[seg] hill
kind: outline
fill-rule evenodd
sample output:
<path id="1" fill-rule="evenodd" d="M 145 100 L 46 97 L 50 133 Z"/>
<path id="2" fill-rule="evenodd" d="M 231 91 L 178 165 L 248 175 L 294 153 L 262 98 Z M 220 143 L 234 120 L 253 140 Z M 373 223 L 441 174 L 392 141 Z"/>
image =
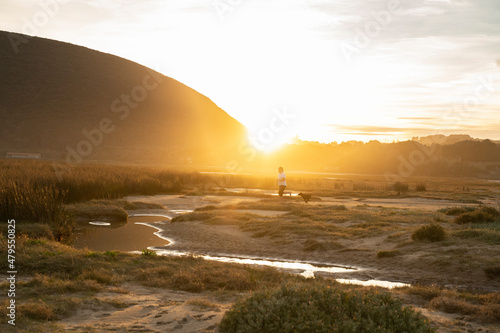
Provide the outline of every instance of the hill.
<path id="1" fill-rule="evenodd" d="M 480 139 L 476 139 L 467 134 L 453 134 L 448 136 L 440 134 L 432 135 L 421 137 L 416 137 L 412 138 L 412 141 L 418 142 L 424 145 L 430 146 L 434 144 L 447 145 L 452 145 L 459 142 L 466 141 L 481 141 Z"/>
<path id="2" fill-rule="evenodd" d="M 63 42 L 0 31 L 0 157 L 9 152 L 41 153 L 43 157 L 62 159 L 73 162 L 88 160 L 180 164 L 188 161 L 200 165 L 225 165 L 236 152 L 237 146 L 246 139 L 246 131 L 243 125 L 231 117 L 205 96 L 177 81 L 136 63 L 119 57 Z"/>

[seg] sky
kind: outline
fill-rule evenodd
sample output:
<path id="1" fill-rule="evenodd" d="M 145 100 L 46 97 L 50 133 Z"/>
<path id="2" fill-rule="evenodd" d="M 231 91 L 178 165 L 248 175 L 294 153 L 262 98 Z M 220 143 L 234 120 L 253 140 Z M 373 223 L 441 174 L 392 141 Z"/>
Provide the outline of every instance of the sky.
<path id="1" fill-rule="evenodd" d="M 152 68 L 193 88 L 208 97 L 230 115 L 247 127 L 255 146 L 264 150 L 274 148 L 294 137 L 304 140 L 324 142 L 357 140 L 389 142 L 436 134 L 468 134 L 476 138 L 500 140 L 500 1 L 495 0 L 160 0 L 1 0 L 0 5 L 0 29 L 68 42 L 119 56 Z"/>

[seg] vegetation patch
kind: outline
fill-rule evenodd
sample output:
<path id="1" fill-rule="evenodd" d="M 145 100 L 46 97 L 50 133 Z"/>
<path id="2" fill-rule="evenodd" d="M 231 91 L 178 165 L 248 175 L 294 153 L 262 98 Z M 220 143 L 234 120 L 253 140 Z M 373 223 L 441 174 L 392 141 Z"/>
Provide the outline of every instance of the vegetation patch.
<path id="1" fill-rule="evenodd" d="M 376 256 L 378 259 L 385 258 L 389 258 L 398 256 L 402 254 L 402 252 L 398 250 L 382 250 L 377 252 Z"/>
<path id="2" fill-rule="evenodd" d="M 469 206 L 459 206 L 461 207 L 456 207 L 446 208 L 438 210 L 438 211 L 443 213 L 446 215 L 457 216 L 461 214 L 473 211 L 477 208 Z"/>
<path id="3" fill-rule="evenodd" d="M 486 274 L 489 279 L 500 279 L 500 266 L 495 266 L 497 267 L 489 267 L 484 269 L 485 274 Z"/>
<path id="4" fill-rule="evenodd" d="M 172 223 L 179 222 L 202 221 L 203 221 L 207 220 L 213 216 L 213 215 L 207 212 L 201 211 L 195 211 L 190 213 L 181 215 L 174 217 L 171 221 Z"/>
<path id="5" fill-rule="evenodd" d="M 25 237 L 29 238 L 33 240 L 53 240 L 55 239 L 52 228 L 48 224 L 36 223 L 21 223 L 16 226 L 16 230 L 18 237 Z M 7 235 L 7 224 L 0 224 L 0 233 Z"/>
<path id="6" fill-rule="evenodd" d="M 500 322 L 500 304 L 496 303 L 482 302 L 484 304 L 475 304 L 459 298 L 450 298 L 446 296 L 440 296 L 431 300 L 430 305 L 431 308 L 448 313 L 455 313 L 472 316 L 483 322 L 496 323 Z"/>
<path id="7" fill-rule="evenodd" d="M 201 310 L 214 309 L 219 309 L 219 306 L 216 304 L 205 298 L 199 298 L 191 300 L 190 300 L 185 303 L 188 305 L 190 305 L 195 307 Z"/>
<path id="8" fill-rule="evenodd" d="M 336 242 L 330 241 L 324 241 L 313 239 L 307 239 L 303 244 L 303 251 L 310 252 L 315 251 L 319 251 L 323 252 L 325 251 L 342 249 L 343 247 L 342 245 Z"/>
<path id="9" fill-rule="evenodd" d="M 423 183 L 420 183 L 416 185 L 415 190 L 418 192 L 425 192 L 427 190 L 427 186 Z"/>
<path id="10" fill-rule="evenodd" d="M 399 182 L 397 182 L 392 185 L 392 189 L 397 192 L 398 195 L 402 195 L 407 193 L 409 190 L 409 185 L 405 183 Z"/>
<path id="11" fill-rule="evenodd" d="M 500 293 L 476 293 L 442 288 L 435 286 L 412 286 L 410 287 L 399 288 L 399 292 L 403 292 L 421 297 L 428 302 L 430 308 L 448 313 L 452 313 L 469 316 L 474 320 L 486 323 L 500 323 Z"/>
<path id="12" fill-rule="evenodd" d="M 124 223 L 128 220 L 128 215 L 123 208 L 117 206 L 113 204 L 108 202 L 96 201 L 89 201 L 91 202 L 68 205 L 67 207 L 68 211 L 74 216 L 76 217 L 77 221 L 103 221 L 119 223 Z"/>
<path id="13" fill-rule="evenodd" d="M 482 207 L 474 210 L 462 213 L 455 218 L 454 222 L 458 224 L 465 224 L 486 223 L 490 223 L 496 221 L 500 216 L 500 212 L 496 209 L 492 207 Z"/>
<path id="14" fill-rule="evenodd" d="M 419 228 L 412 233 L 412 239 L 416 241 L 426 241 L 435 242 L 442 241 L 446 238 L 446 233 L 444 229 L 441 225 L 435 224 L 431 224 L 429 225 L 425 225 Z"/>
<path id="15" fill-rule="evenodd" d="M 420 314 L 409 308 L 402 307 L 401 303 L 384 293 L 370 292 L 361 292 L 353 290 L 344 291 L 328 286 L 319 286 L 301 285 L 289 286 L 285 285 L 276 290 L 270 290 L 254 293 L 250 298 L 236 303 L 230 311 L 226 312 L 219 326 L 220 332 L 265 332 L 269 333 L 278 332 L 381 332 L 434 332 L 425 318 Z"/>
<path id="16" fill-rule="evenodd" d="M 474 224 L 470 226 L 465 229 L 453 231 L 451 234 L 454 237 L 465 240 L 473 240 L 478 241 L 489 244 L 493 244 L 500 245 L 500 225 L 496 224 L 486 223 L 484 224 Z"/>

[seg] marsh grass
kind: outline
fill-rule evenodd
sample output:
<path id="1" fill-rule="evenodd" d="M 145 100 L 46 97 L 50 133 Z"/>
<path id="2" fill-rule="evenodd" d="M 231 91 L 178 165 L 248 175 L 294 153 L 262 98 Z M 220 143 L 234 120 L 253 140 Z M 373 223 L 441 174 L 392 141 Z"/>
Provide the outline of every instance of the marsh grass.
<path id="1" fill-rule="evenodd" d="M 392 258 L 404 254 L 400 251 L 398 250 L 382 250 L 377 252 L 376 256 L 378 259 L 385 258 Z"/>
<path id="2" fill-rule="evenodd" d="M 484 271 L 486 275 L 489 279 L 500 279 L 500 266 L 495 266 L 497 267 L 490 267 L 484 268 Z"/>
<path id="3" fill-rule="evenodd" d="M 55 240 L 54 234 L 50 226 L 46 224 L 34 223 L 23 223 L 16 226 L 16 230 L 17 236 L 23 238 L 23 237 L 28 238 L 35 240 Z M 7 235 L 7 224 L 0 224 L 0 233 Z"/>
<path id="4" fill-rule="evenodd" d="M 326 251 L 342 249 L 343 247 L 342 245 L 337 242 L 327 241 L 323 241 L 315 239 L 307 239 L 303 244 L 303 251 L 309 252 L 316 251 L 320 251 L 322 252 Z"/>
<path id="5" fill-rule="evenodd" d="M 500 323 L 500 293 L 480 293 L 458 290 L 444 288 L 436 286 L 419 286 L 415 286 L 400 288 L 399 291 L 412 295 L 418 296 L 427 301 L 430 308 L 448 313 L 452 313 L 470 316 L 476 321 L 488 323 Z"/>
<path id="6" fill-rule="evenodd" d="M 449 234 L 453 237 L 462 240 L 469 240 L 478 241 L 483 243 L 496 245 L 500 245 L 500 224 L 496 223 L 495 224 L 489 223 L 485 223 L 481 224 L 475 224 L 469 225 L 465 228 L 453 231 Z"/>
<path id="7" fill-rule="evenodd" d="M 476 207 L 466 206 L 460 206 L 458 207 L 444 208 L 437 211 L 444 213 L 446 215 L 457 216 L 463 213 L 465 213 L 473 211 L 477 208 Z"/>
<path id="8" fill-rule="evenodd" d="M 99 291 L 122 292 L 120 286 L 127 281 L 147 286 L 195 292 L 210 291 L 228 291 L 235 292 L 256 290 L 264 286 L 276 286 L 285 281 L 303 281 L 303 278 L 290 276 L 271 268 L 256 268 L 235 264 L 216 263 L 193 257 L 178 257 L 144 256 L 110 251 L 100 252 L 76 249 L 54 241 L 19 238 L 17 260 L 23 263 L 23 276 L 32 276 L 26 281 L 18 281 L 16 292 L 24 299 L 18 311 L 24 313 L 19 319 L 19 325 L 28 325 L 33 322 L 42 322 L 59 320 L 71 315 L 79 308 L 85 308 L 95 303 L 94 296 Z M 6 306 L 0 312 L 2 319 L 1 324 L 6 324 Z M 7 271 L 6 263 L 1 262 L 0 269 Z M 0 302 L 5 303 L 6 295 L 0 296 Z M 5 282 L 0 287 L 6 287 Z"/>
<path id="9" fill-rule="evenodd" d="M 101 291 L 125 292 L 121 285 L 128 282 L 157 287 L 198 292 L 207 291 L 231 294 L 259 290 L 263 286 L 274 288 L 285 282 L 296 283 L 305 281 L 273 270 L 202 261 L 198 258 L 171 258 L 106 251 L 102 252 L 79 250 L 52 241 L 67 232 L 69 223 L 64 206 L 91 205 L 113 207 L 123 210 L 161 208 L 138 202 L 130 203 L 120 198 L 126 195 L 180 193 L 192 192 L 218 194 L 223 186 L 274 189 L 275 183 L 274 176 L 215 176 L 144 168 L 86 165 L 74 166 L 59 180 L 50 163 L 34 161 L 0 161 L 0 222 L 16 216 L 19 234 L 17 259 L 23 263 L 23 275 L 32 277 L 30 281 L 19 282 L 19 292 L 25 302 L 27 316 L 21 316 L 20 323 L 25 327 L 38 327 L 39 323 L 63 318 L 75 312 L 75 308 L 88 308 L 98 303 L 92 296 Z M 432 222 L 435 213 L 378 207 L 362 206 L 351 208 L 324 204 L 306 205 L 297 198 L 282 200 L 266 196 L 262 201 L 221 207 L 212 207 L 185 215 L 175 222 L 201 221 L 211 224 L 233 224 L 257 237 L 267 237 L 275 243 L 285 244 L 291 240 L 305 251 L 362 251 L 373 258 L 373 254 L 361 242 L 372 237 L 378 237 L 384 249 L 395 242 L 416 250 L 426 245 L 408 241 L 414 229 Z M 294 181 L 296 188 L 318 196 L 355 197 L 395 197 L 394 193 L 388 193 L 385 180 L 350 176 L 333 182 L 311 177 L 297 177 Z M 451 180 L 425 180 L 426 191 L 417 193 L 410 191 L 405 195 L 427 198 L 452 199 L 464 202 L 477 202 L 477 191 L 494 199 L 496 193 L 482 183 Z M 496 295 L 465 296 L 440 291 L 428 301 L 435 299 L 433 306 L 451 311 L 463 311 L 488 321 L 496 321 Z M 465 226 L 451 225 L 447 241 L 459 246 L 487 244 L 500 244 L 500 223 L 473 223 Z M 232 210 L 277 210 L 287 212 L 280 217 L 262 217 Z M 492 279 L 498 279 L 498 263 L 492 260 L 479 268 Z M 464 261 L 477 259 L 460 249 L 450 254 Z M 397 254 L 397 250 L 377 252 L 377 257 Z M 56 331 L 48 322 L 38 331 Z M 448 229 L 449 217 L 438 222 Z M 443 267 L 456 264 L 450 260 L 443 260 Z M 494 211 L 482 209 L 485 214 L 496 216 Z M 446 243 L 434 245 L 440 252 Z M 6 263 L 1 261 L 0 269 L 7 271 Z M 0 313 L 5 324 L 5 305 Z M 5 237 L 0 235 L 0 243 L 5 244 Z M 5 304 L 5 294 L 0 300 Z M 319 281 L 308 281 L 313 285 Z"/>
<path id="10" fill-rule="evenodd" d="M 485 223 L 485 222 L 489 223 L 493 222 L 498 221 L 500 216 L 500 212 L 496 209 L 492 207 L 483 206 L 470 211 L 464 212 L 455 217 L 454 222 L 458 224 L 466 224 Z"/>
<path id="11" fill-rule="evenodd" d="M 200 310 L 215 310 L 220 309 L 218 305 L 205 298 L 195 298 L 197 299 L 189 300 L 185 304 L 193 306 Z"/>
<path id="12" fill-rule="evenodd" d="M 179 222 L 200 221 L 206 224 L 217 225 L 234 225 L 257 238 L 268 237 L 275 243 L 282 244 L 292 237 L 303 244 L 303 250 L 307 252 L 324 250 L 325 251 L 344 250 L 337 240 L 375 237 L 385 235 L 401 238 L 408 234 L 414 225 L 421 225 L 435 216 L 433 213 L 380 207 L 369 207 L 361 206 L 348 209 L 343 205 L 318 205 L 310 206 L 295 202 L 281 203 L 271 199 L 254 202 L 218 207 L 212 205 L 207 208 L 196 210 L 191 213 L 175 217 L 172 222 Z M 287 212 L 283 215 L 273 217 L 256 215 L 239 210 L 281 210 Z"/>
<path id="13" fill-rule="evenodd" d="M 120 224 L 126 223 L 128 218 L 128 214 L 121 208 L 113 204 L 109 203 L 103 203 L 99 201 L 91 201 L 89 202 L 74 204 L 66 206 L 68 211 L 79 221 L 101 221 L 112 222 Z"/>
<path id="14" fill-rule="evenodd" d="M 445 229 L 441 225 L 433 223 L 433 224 L 426 225 L 422 226 L 413 232 L 411 236 L 412 239 L 418 241 L 422 241 L 437 242 L 445 240 L 446 234 Z"/>
<path id="15" fill-rule="evenodd" d="M 434 332 L 429 323 L 421 314 L 412 309 L 403 307 L 400 301 L 393 298 L 387 293 L 351 290 L 346 291 L 333 287 L 322 285 L 300 285 L 284 285 L 279 289 L 261 291 L 253 294 L 250 298 L 236 303 L 230 311 L 226 312 L 219 326 L 221 332 L 326 332 L 412 332 L 427 333 Z"/>

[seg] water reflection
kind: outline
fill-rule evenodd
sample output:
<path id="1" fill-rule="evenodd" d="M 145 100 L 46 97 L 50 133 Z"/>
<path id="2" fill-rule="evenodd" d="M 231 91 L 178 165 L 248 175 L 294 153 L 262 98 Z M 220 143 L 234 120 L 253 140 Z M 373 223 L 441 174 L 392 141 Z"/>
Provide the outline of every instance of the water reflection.
<path id="1" fill-rule="evenodd" d="M 109 226 L 112 224 L 108 222 L 94 221 L 92 221 L 88 223 L 91 225 L 102 226 Z"/>
<path id="2" fill-rule="evenodd" d="M 261 259 L 227 257 L 216 256 L 200 255 L 203 259 L 223 262 L 272 267 L 298 274 L 307 278 L 314 278 L 316 273 L 346 273 L 358 271 L 360 270 L 356 268 L 318 264 L 317 265 L 310 263 L 291 261 L 281 261 Z M 391 289 L 399 287 L 409 286 L 408 284 L 397 282 L 374 280 L 339 279 L 334 279 L 339 283 L 360 285 L 367 286 L 377 286 Z M 163 250 L 151 248 L 152 250 L 156 250 L 158 255 L 172 256 L 182 256 L 193 255 L 186 252 Z"/>
<path id="3" fill-rule="evenodd" d="M 153 216 L 135 216 L 129 217 L 128 222 L 122 226 L 114 228 L 108 223 L 93 223 L 86 226 L 81 226 L 75 229 L 75 239 L 72 245 L 76 248 L 87 248 L 91 250 L 98 251 L 116 250 L 119 251 L 140 251 L 152 246 L 164 246 L 169 244 L 169 240 L 164 238 L 160 237 L 159 232 L 161 229 L 150 224 L 151 223 L 159 221 L 159 217 L 157 215 Z M 152 228 L 156 228 L 158 231 L 154 233 Z"/>
<path id="4" fill-rule="evenodd" d="M 167 250 L 157 248 L 175 243 L 174 241 L 160 236 L 161 227 L 154 224 L 171 216 L 152 214 L 142 214 L 140 215 L 130 215 L 127 224 L 116 228 L 103 224 L 93 223 L 78 229 L 74 243 L 74 248 L 86 248 L 96 251 L 114 250 L 138 253 L 145 249 L 155 250 L 159 255 L 170 256 L 185 256 L 192 255 L 192 253 Z M 289 261 L 266 259 L 200 255 L 203 259 L 222 262 L 273 267 L 313 279 L 316 273 L 348 273 L 360 270 L 355 268 L 294 261 Z M 339 282 L 343 283 L 391 288 L 407 286 L 407 284 L 395 282 L 373 280 L 365 281 L 361 280 L 335 279 Z M 184 213 L 190 212 L 190 210 L 171 211 L 173 216 Z M 158 229 L 153 233 L 152 228 Z"/>

